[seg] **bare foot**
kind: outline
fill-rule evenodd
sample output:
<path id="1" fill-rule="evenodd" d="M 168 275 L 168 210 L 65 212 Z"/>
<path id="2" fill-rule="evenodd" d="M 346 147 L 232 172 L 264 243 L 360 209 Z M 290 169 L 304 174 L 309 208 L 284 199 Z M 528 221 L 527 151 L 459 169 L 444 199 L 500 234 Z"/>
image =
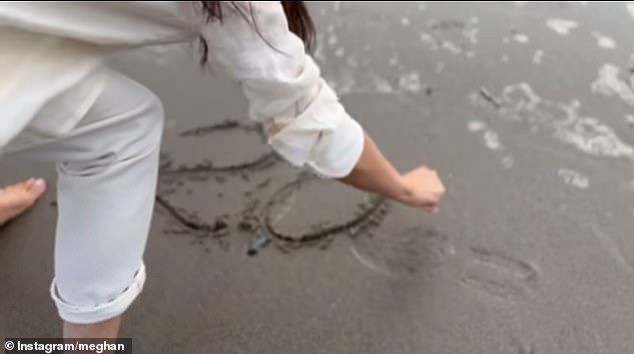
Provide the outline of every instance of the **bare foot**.
<path id="1" fill-rule="evenodd" d="M 4 225 L 4 224 L 22 213 L 35 203 L 44 192 L 46 189 L 46 182 L 42 179 L 33 179 L 32 179 L 6 187 L 0 189 L 0 226 Z"/>

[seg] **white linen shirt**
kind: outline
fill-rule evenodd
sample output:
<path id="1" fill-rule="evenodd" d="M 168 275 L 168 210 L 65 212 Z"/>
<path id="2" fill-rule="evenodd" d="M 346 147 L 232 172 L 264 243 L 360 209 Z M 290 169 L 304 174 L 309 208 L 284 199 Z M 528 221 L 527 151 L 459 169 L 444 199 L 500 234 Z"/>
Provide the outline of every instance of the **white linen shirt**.
<path id="1" fill-rule="evenodd" d="M 239 82 L 248 101 L 250 117 L 261 123 L 269 133 L 269 143 L 283 157 L 296 166 L 309 166 L 322 176 L 336 178 L 348 175 L 356 164 L 363 150 L 364 134 L 360 125 L 348 115 L 335 94 L 322 78 L 318 66 L 306 52 L 302 40 L 290 31 L 280 2 L 236 2 L 237 6 L 250 7 L 256 26 L 229 7 L 225 7 L 223 21 L 207 22 L 196 2 L 140 2 L 0 2 L 0 151 L 26 128 L 46 137 L 55 138 L 69 134 L 98 96 L 100 87 L 93 85 L 80 90 L 76 89 L 88 75 L 94 75 L 103 64 L 103 59 L 118 50 L 152 45 L 192 41 L 202 35 L 209 47 L 209 64 L 224 71 Z M 56 104 L 70 104 L 76 105 L 76 114 L 69 116 L 54 115 Z"/>

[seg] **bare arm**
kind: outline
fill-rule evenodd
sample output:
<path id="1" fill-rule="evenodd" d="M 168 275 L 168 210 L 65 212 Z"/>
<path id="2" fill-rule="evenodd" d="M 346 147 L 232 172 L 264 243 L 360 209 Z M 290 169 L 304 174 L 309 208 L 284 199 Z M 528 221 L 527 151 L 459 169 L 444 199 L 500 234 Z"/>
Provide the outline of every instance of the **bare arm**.
<path id="1" fill-rule="evenodd" d="M 249 102 L 250 118 L 262 122 L 269 137 L 269 143 L 287 161 L 298 167 L 308 166 L 321 176 L 336 179 L 362 190 L 381 194 L 411 206 L 433 211 L 444 189 L 436 173 L 424 167 L 420 167 L 405 174 L 400 174 L 385 158 L 360 125 L 345 111 L 336 94 L 322 77 L 319 68 L 310 56 L 306 55 L 303 42 L 288 29 L 288 24 L 282 7 L 279 2 L 251 2 L 255 15 L 253 20 L 259 23 L 259 33 L 241 16 L 228 12 L 222 23 L 202 20 L 201 34 L 209 46 L 210 64 L 216 65 L 241 83 L 241 87 Z"/>
<path id="2" fill-rule="evenodd" d="M 365 133 L 365 141 L 363 150 L 360 158 L 351 173 L 347 176 L 338 180 L 344 183 L 361 190 L 379 194 L 411 206 L 422 208 L 429 211 L 435 210 L 440 198 L 445 190 L 436 172 L 422 166 L 404 175 L 400 174 L 396 169 L 382 154 L 370 136 Z"/>
<path id="3" fill-rule="evenodd" d="M 407 188 L 401 175 L 389 161 L 388 162 L 369 135 L 365 134 L 365 139 L 363 151 L 359 160 L 350 175 L 339 180 L 345 183 L 361 190 L 380 194 L 393 199 L 400 200 L 404 199 L 409 193 Z"/>

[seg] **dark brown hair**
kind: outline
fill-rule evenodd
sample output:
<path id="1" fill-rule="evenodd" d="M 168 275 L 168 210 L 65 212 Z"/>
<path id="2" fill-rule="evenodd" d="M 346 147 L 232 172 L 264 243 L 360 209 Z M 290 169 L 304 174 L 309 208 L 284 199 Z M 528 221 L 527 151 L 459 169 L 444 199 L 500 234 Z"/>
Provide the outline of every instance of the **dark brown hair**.
<path id="1" fill-rule="evenodd" d="M 303 40 L 307 52 L 311 52 L 316 44 L 315 27 L 309 12 L 304 1 L 280 1 L 288 22 L 289 30 Z M 251 4 L 248 7 L 248 15 L 244 9 L 234 2 L 220 1 L 201 1 L 203 11 L 207 21 L 211 22 L 216 21 L 222 22 L 223 18 L 223 10 L 229 10 L 234 11 L 241 15 L 244 19 L 253 25 L 255 31 L 259 32 L 254 16 Z M 201 64 L 207 63 L 209 49 L 205 40 L 201 37 Z M 267 39 L 261 38 L 265 41 Z"/>

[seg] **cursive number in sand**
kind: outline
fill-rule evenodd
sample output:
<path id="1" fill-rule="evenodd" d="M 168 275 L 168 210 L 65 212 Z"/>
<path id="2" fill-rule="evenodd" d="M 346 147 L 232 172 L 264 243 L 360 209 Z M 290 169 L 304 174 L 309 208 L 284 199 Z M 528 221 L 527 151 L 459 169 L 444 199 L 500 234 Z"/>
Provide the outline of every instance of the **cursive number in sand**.
<path id="1" fill-rule="evenodd" d="M 292 198 L 295 192 L 302 188 L 304 184 L 313 182 L 319 180 L 313 176 L 308 174 L 302 174 L 294 181 L 287 184 L 275 192 L 263 209 L 261 218 L 264 227 L 267 232 L 279 241 L 284 243 L 289 246 L 309 243 L 325 239 L 336 234 L 346 232 L 351 236 L 358 234 L 360 230 L 372 225 L 380 223 L 380 219 L 387 211 L 387 203 L 384 198 L 376 196 L 371 196 L 368 201 L 360 204 L 356 215 L 348 220 L 326 226 L 318 225 L 307 231 L 297 235 L 287 234 L 277 229 L 274 224 L 280 218 L 280 214 L 274 216 L 273 209 L 279 205 L 286 205 L 285 211 L 281 215 L 287 213 L 289 208 L 288 204 L 288 200 Z"/>
<path id="2" fill-rule="evenodd" d="M 181 165 L 175 168 L 172 165 L 167 154 L 163 154 L 160 171 L 161 176 L 178 175 L 193 173 L 241 172 L 240 171 L 261 169 L 270 167 L 277 162 L 277 155 L 271 150 L 264 153 L 252 160 L 233 163 L 234 164 L 218 165 L 209 160 L 204 160 L 192 165 Z M 249 124 L 236 120 L 226 120 L 226 121 L 208 126 L 198 127 L 181 133 L 180 136 L 184 138 L 198 138 L 219 132 L 225 132 L 235 130 L 240 131 L 257 133 L 264 143 L 267 138 L 259 125 Z"/>

